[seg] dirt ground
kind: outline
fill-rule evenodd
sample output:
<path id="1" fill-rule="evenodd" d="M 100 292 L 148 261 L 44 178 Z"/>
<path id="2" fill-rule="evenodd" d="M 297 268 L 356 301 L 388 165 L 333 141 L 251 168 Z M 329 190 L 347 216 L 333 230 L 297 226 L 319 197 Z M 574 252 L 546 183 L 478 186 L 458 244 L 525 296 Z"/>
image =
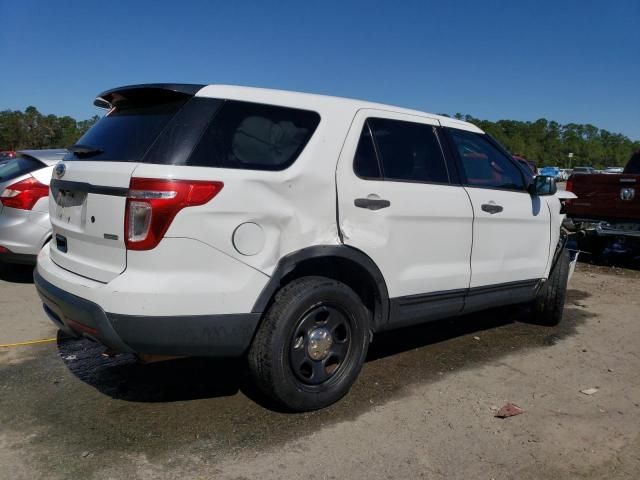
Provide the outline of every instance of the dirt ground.
<path id="1" fill-rule="evenodd" d="M 551 328 L 524 323 L 526 312 L 520 308 L 500 309 L 382 335 L 375 339 L 361 376 L 348 396 L 332 408 L 309 414 L 288 414 L 268 409 L 247 384 L 242 361 L 190 359 L 147 365 L 137 365 L 132 357 L 103 358 L 99 347 L 87 341 L 62 338 L 30 346 L 0 347 L 0 478 L 13 479 L 201 479 L 296 478 L 325 479 L 433 478 L 504 479 L 576 478 L 585 479 L 640 478 L 640 271 L 579 264 L 570 286 L 563 325 Z M 55 331 L 44 318 L 27 269 L 0 268 L 0 344 L 55 337 Z M 510 401 L 526 410 L 522 415 L 504 419 L 494 418 L 495 409 Z M 594 387 L 599 390 L 589 396 L 579 391 Z"/>

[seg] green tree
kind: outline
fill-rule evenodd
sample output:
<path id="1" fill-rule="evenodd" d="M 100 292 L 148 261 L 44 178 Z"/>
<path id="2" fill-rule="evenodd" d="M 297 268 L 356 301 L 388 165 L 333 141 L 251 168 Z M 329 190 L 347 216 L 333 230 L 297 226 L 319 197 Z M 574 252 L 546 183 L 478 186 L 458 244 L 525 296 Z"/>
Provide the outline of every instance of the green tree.
<path id="1" fill-rule="evenodd" d="M 69 116 L 43 115 L 33 106 L 29 106 L 23 112 L 8 110 L 0 111 L 0 150 L 40 149 L 45 148 L 65 148 L 75 143 L 100 117 L 96 116 L 87 120 L 78 121 Z"/>

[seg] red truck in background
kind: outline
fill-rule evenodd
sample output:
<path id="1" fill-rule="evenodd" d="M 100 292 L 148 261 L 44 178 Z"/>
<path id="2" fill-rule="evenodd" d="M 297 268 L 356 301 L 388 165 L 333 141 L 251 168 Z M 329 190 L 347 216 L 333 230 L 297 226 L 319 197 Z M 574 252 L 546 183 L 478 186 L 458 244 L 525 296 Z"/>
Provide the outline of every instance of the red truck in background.
<path id="1" fill-rule="evenodd" d="M 632 155 L 622 174 L 572 174 L 566 183 L 566 190 L 573 192 L 577 198 L 566 201 L 565 208 L 571 227 L 576 229 L 583 240 L 584 250 L 589 251 L 597 257 L 613 246 L 614 253 L 629 253 L 636 252 L 635 256 L 640 255 L 640 150 Z"/>

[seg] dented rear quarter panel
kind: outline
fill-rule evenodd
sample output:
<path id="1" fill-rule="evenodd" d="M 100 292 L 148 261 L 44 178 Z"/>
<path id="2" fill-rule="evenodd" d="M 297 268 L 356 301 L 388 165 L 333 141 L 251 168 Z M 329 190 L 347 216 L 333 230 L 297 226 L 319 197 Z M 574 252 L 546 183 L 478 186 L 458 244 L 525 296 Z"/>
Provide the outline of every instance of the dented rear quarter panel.
<path id="1" fill-rule="evenodd" d="M 272 274 L 280 258 L 303 248 L 315 245 L 340 245 L 336 222 L 337 209 L 336 201 L 335 170 L 341 147 L 355 112 L 343 107 L 330 105 L 319 111 L 321 120 L 314 134 L 304 150 L 292 166 L 280 172 L 184 166 L 170 166 L 147 164 L 140 165 L 136 171 L 137 177 L 166 178 L 168 172 L 176 178 L 186 178 L 194 180 L 216 180 L 224 182 L 223 190 L 205 206 L 183 209 L 173 221 L 165 237 L 184 237 L 196 239 L 268 275 Z M 264 236 L 264 247 L 256 255 L 246 255 L 237 250 L 234 244 L 234 233 L 238 226 L 249 222 L 259 225 Z M 306 108 L 298 102 L 296 108 Z"/>

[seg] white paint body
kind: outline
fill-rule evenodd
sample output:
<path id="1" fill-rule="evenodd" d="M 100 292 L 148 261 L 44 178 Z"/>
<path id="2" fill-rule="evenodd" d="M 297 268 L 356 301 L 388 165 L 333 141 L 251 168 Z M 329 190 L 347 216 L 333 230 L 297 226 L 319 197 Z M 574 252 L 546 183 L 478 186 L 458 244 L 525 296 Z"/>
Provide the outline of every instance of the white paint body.
<path id="1" fill-rule="evenodd" d="M 322 118 L 313 136 L 294 164 L 281 172 L 114 162 L 68 162 L 64 179 L 126 189 L 131 177 L 223 181 L 225 187 L 212 201 L 202 206 L 180 210 L 160 244 L 151 251 L 127 251 L 123 242 L 125 198 L 89 194 L 86 202 L 90 209 L 62 210 L 50 199 L 52 230 L 67 237 L 69 254 L 48 246 L 39 254 L 38 270 L 44 279 L 70 293 L 99 304 L 106 312 L 149 316 L 249 313 L 281 257 L 309 246 L 346 244 L 365 253 L 380 267 L 391 297 L 419 294 L 547 277 L 550 266 L 550 259 L 558 239 L 561 218 L 558 200 L 553 197 L 531 198 L 530 194 L 430 184 L 361 180 L 353 173 L 353 157 L 364 120 L 369 116 L 403 120 L 480 132 L 477 127 L 457 120 L 390 106 L 324 96 L 253 88 L 210 85 L 199 91 L 196 96 L 240 100 L 317 111 Z M 372 194 L 391 200 L 391 208 L 375 211 L 354 207 L 354 199 Z M 478 204 L 492 199 L 505 205 L 504 215 L 488 217 L 478 214 Z M 119 237 L 117 241 L 104 239 L 105 232 Z M 86 212 L 97 218 L 92 224 Z"/>

